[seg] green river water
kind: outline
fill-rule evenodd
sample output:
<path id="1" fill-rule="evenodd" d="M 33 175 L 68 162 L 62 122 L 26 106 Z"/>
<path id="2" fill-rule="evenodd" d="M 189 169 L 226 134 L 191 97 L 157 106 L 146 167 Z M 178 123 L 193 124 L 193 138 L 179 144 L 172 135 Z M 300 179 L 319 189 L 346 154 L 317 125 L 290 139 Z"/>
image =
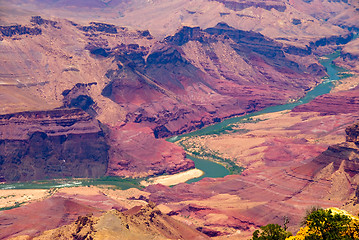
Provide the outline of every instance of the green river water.
<path id="1" fill-rule="evenodd" d="M 167 140 L 171 142 L 175 142 L 185 137 L 191 137 L 203 135 L 217 134 L 226 131 L 231 124 L 239 122 L 251 117 L 260 115 L 265 113 L 269 113 L 292 109 L 296 106 L 307 103 L 316 97 L 330 92 L 334 85 L 333 82 L 341 79 L 340 72 L 344 72 L 347 71 L 332 64 L 332 61 L 338 57 L 339 57 L 339 51 L 327 56 L 327 58 L 320 61 L 323 66 L 326 67 L 329 78 L 324 80 L 323 82 L 310 91 L 301 99 L 295 102 L 286 104 L 269 107 L 257 112 L 251 113 L 244 116 L 227 119 L 222 122 L 209 126 L 193 132 L 173 137 Z M 105 177 L 98 179 L 69 179 L 51 180 L 6 184 L 1 184 L 0 189 L 45 189 L 77 186 L 98 185 L 109 185 L 118 188 L 125 189 L 133 187 L 139 187 L 139 180 L 133 179 L 125 179 L 117 177 Z M 200 159 L 188 155 L 187 157 L 194 161 L 196 167 L 204 172 L 204 175 L 198 178 L 187 181 L 189 183 L 198 181 L 205 177 L 218 178 L 223 177 L 230 174 L 230 173 L 224 166 L 208 160 Z"/>
<path id="2" fill-rule="evenodd" d="M 262 114 L 277 112 L 286 110 L 290 110 L 299 105 L 307 103 L 321 95 L 329 93 L 334 86 L 334 83 L 344 77 L 341 73 L 348 71 L 333 64 L 333 60 L 339 57 L 340 53 L 339 51 L 336 52 L 324 57 L 320 62 L 326 69 L 329 77 L 322 80 L 324 81 L 310 91 L 302 98 L 294 102 L 285 104 L 268 107 L 260 111 L 251 113 L 240 117 L 229 118 L 221 122 L 201 129 L 196 131 L 181 135 L 172 137 L 167 140 L 170 142 L 176 142 L 186 137 L 192 137 L 206 135 L 225 133 L 231 124 L 240 122 L 254 116 L 258 116 Z M 201 159 L 188 155 L 186 156 L 194 161 L 196 167 L 204 172 L 204 175 L 199 178 L 189 180 L 187 183 L 195 182 L 200 180 L 205 177 L 210 177 L 214 178 L 223 177 L 231 173 L 223 166 L 208 160 Z"/>

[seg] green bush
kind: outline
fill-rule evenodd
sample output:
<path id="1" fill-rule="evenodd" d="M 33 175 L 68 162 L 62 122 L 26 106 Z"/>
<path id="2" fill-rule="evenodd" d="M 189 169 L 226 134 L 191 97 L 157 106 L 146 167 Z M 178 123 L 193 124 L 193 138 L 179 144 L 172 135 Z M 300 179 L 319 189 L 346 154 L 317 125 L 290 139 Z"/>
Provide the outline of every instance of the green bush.
<path id="1" fill-rule="evenodd" d="M 260 227 L 260 230 L 256 230 L 253 234 L 253 236 L 251 240 L 284 240 L 288 237 L 292 235 L 290 232 L 284 230 L 280 225 L 276 224 L 268 224 L 268 225 Z"/>

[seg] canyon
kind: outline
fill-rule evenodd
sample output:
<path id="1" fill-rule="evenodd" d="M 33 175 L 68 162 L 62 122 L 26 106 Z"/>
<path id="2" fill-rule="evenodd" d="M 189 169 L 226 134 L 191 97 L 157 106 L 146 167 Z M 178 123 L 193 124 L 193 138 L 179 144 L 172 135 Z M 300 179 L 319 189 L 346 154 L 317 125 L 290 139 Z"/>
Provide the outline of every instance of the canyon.
<path id="1" fill-rule="evenodd" d="M 49 179 L 114 177 L 122 181 L 126 178 L 145 178 L 179 173 L 197 167 L 186 155 L 198 153 L 227 160 L 241 170 L 221 178 L 206 178 L 190 184 L 181 183 L 171 187 L 158 184 L 126 190 L 112 189 L 113 185 L 49 189 L 33 199 L 30 192 L 1 192 L 1 196 L 15 204 L 18 208 L 0 211 L 0 239 L 90 238 L 95 239 L 122 234 L 124 238 L 175 239 L 248 239 L 254 230 L 269 223 L 283 224 L 284 218 L 289 218 L 289 231 L 297 232 L 306 210 L 313 206 L 342 208 L 357 215 L 358 155 L 358 50 L 359 6 L 355 1 L 299 0 L 234 1 L 216 0 L 173 0 L 51 1 L 12 0 L 0 6 L 0 182 L 9 187 L 19 181 L 33 181 L 35 185 Z M 224 132 L 182 138 L 175 144 L 165 139 L 179 136 L 231 118 L 257 112 L 271 106 L 295 102 L 328 77 L 327 70 L 320 62 L 333 52 L 339 54 L 334 63 L 342 68 L 340 80 L 335 83 L 332 91 L 294 109 L 258 115 L 233 124 Z"/>
<path id="2" fill-rule="evenodd" d="M 100 121 L 103 132 L 109 144 L 107 171 L 109 175 L 141 177 L 158 174 L 179 172 L 193 167 L 193 163 L 186 159 L 183 151 L 161 139 L 194 130 L 232 116 L 241 115 L 298 98 L 320 81 L 319 77 L 325 75 L 324 68 L 320 66 L 312 51 L 322 44 L 315 44 L 305 49 L 294 46 L 289 46 L 256 32 L 239 30 L 232 27 L 225 23 L 219 23 L 213 27 L 205 29 L 197 27 L 184 27 L 172 36 L 168 36 L 162 41 L 158 41 L 147 31 L 132 30 L 110 24 L 92 22 L 88 25 L 82 25 L 66 20 L 49 20 L 34 15 L 27 26 L 17 25 L 20 30 L 22 27 L 42 30 L 38 35 L 32 35 L 25 31 L 13 31 L 14 36 L 2 33 L 3 73 L 3 114 L 10 113 L 15 109 L 19 111 L 49 111 L 53 108 L 79 108 L 88 113 L 91 117 Z M 347 33 L 334 42 L 328 41 L 324 43 L 338 45 L 346 42 L 354 35 Z M 148 154 L 147 148 L 132 148 L 137 145 L 146 146 L 152 143 L 153 154 Z M 14 98 L 12 94 L 17 89 L 23 93 L 23 98 Z M 57 37 L 63 34 L 77 37 L 63 39 Z M 160 149 L 170 149 L 159 155 Z M 61 170 L 61 163 L 55 167 Z M 129 129 L 133 129 L 133 138 Z M 136 137 L 136 131 L 142 134 Z"/>

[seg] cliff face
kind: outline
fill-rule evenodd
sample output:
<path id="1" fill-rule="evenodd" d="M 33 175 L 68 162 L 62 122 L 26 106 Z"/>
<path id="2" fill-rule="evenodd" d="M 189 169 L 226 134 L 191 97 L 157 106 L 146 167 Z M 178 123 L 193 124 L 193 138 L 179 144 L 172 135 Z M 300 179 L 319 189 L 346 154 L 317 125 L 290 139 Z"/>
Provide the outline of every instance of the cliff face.
<path id="1" fill-rule="evenodd" d="M 34 27 L 30 27 L 19 25 L 14 25 L 10 26 L 0 26 L 0 31 L 2 35 L 1 37 L 0 35 L 0 41 L 3 40 L 3 37 L 12 37 L 18 35 L 39 35 L 43 32 L 42 31 L 40 28 Z"/>
<path id="2" fill-rule="evenodd" d="M 105 140 L 104 135 L 97 121 L 89 116 L 87 113 L 79 109 L 59 109 L 59 110 L 28 112 L 23 112 L 12 114 L 0 115 L 0 175 L 7 181 L 21 181 L 51 178 L 78 177 L 99 177 L 104 175 L 106 171 L 108 160 L 108 147 Z"/>
<path id="3" fill-rule="evenodd" d="M 345 133 L 346 131 L 346 141 L 349 142 L 359 143 L 358 134 L 359 136 L 359 124 L 357 124 L 359 123 L 355 124 L 346 128 Z"/>
<path id="4" fill-rule="evenodd" d="M 313 100 L 309 103 L 298 106 L 293 109 L 294 112 L 319 112 L 323 114 L 329 114 L 334 115 L 344 113 L 354 113 L 358 112 L 359 108 L 359 90 L 357 86 L 355 88 L 345 91 L 338 92 L 326 94 L 318 97 Z"/>
<path id="5" fill-rule="evenodd" d="M 260 1 L 256 0 L 252 1 L 246 1 L 238 0 L 234 1 L 218 0 L 213 0 L 211 1 L 216 1 L 224 4 L 226 7 L 235 11 L 239 11 L 248 8 L 253 7 L 258 8 L 262 8 L 266 10 L 269 10 L 274 9 L 278 11 L 283 12 L 286 10 L 286 6 L 283 1 L 279 0 L 272 0 Z"/>
<path id="6" fill-rule="evenodd" d="M 347 127 L 345 131 L 346 133 L 346 142 L 339 144 L 331 146 L 324 152 L 313 161 L 313 162 L 321 164 L 333 164 L 334 170 L 338 170 L 340 167 L 353 178 L 352 180 L 355 184 L 355 178 L 358 173 L 359 175 L 359 149 L 358 145 L 359 127 L 358 123 L 352 125 Z"/>
<path id="7" fill-rule="evenodd" d="M 185 152 L 182 148 L 168 142 L 163 139 L 157 139 L 155 138 L 151 129 L 147 127 L 143 127 L 139 124 L 135 124 L 131 123 L 121 128 L 110 128 L 109 143 L 112 146 L 109 152 L 110 159 L 107 175 L 117 175 L 135 177 L 144 177 L 152 175 L 173 174 L 187 169 L 194 168 L 194 164 L 191 160 L 187 159 Z"/>
<path id="8" fill-rule="evenodd" d="M 258 110 L 267 106 L 285 102 L 288 97 L 293 98 L 299 97 L 304 93 L 304 89 L 309 89 L 317 80 L 305 72 L 312 70 L 307 67 L 290 60 L 286 55 L 282 44 L 255 32 L 237 30 L 221 22 L 214 27 L 203 30 L 199 28 L 184 27 L 174 35 L 166 38 L 163 42 L 155 44 L 151 50 L 137 46 L 119 46 L 112 49 L 102 47 L 101 55 L 110 58 L 114 58 L 117 64 L 117 68 L 109 70 L 106 75 L 111 81 L 101 93 L 127 109 L 126 122 L 140 123 L 152 128 L 156 137 L 165 137 L 190 131 L 221 119 L 228 117 Z"/>
<path id="9" fill-rule="evenodd" d="M 26 27 L 40 29 L 42 34 L 34 35 L 27 33 L 16 36 L 16 40 L 8 36 L 4 36 L 4 43 L 0 47 L 0 54 L 7 60 L 0 63 L 1 73 L 0 99 L 4 104 L 2 113 L 24 112 L 63 106 L 80 108 L 107 126 L 110 145 L 108 171 L 110 175 L 145 176 L 151 174 L 173 173 L 193 167 L 193 163 L 185 159 L 184 152 L 160 138 L 171 136 L 191 131 L 226 118 L 259 110 L 272 105 L 283 103 L 301 96 L 320 80 L 311 74 L 321 76 L 323 71 L 309 48 L 291 46 L 257 32 L 240 30 L 234 28 L 225 23 L 213 23 L 210 28 L 184 27 L 174 34 L 161 41 L 156 40 L 148 31 L 133 30 L 107 23 L 91 22 L 86 26 L 62 19 L 48 20 L 36 15 Z M 37 127 L 30 124 L 18 125 L 9 121 L 14 130 L 5 130 L 1 132 L 8 141 L 28 141 L 34 132 L 38 131 L 47 134 L 43 139 L 60 138 L 65 126 L 47 123 Z M 74 129 L 74 134 L 96 134 L 86 132 L 92 128 L 87 126 L 78 130 Z M 75 120 L 71 118 L 66 120 L 70 128 Z M 59 153 L 55 153 L 56 158 L 67 160 Z M 63 40 L 62 35 L 73 36 Z M 83 173 L 90 176 L 99 174 Z M 44 106 L 44 98 L 49 105 Z M 10 179 L 19 179 L 13 175 Z"/>
<path id="10" fill-rule="evenodd" d="M 276 156 L 274 152 L 270 155 L 278 165 L 274 166 L 262 166 L 249 170 L 245 170 L 241 176 L 230 175 L 220 179 L 204 179 L 193 184 L 180 184 L 171 188 L 159 185 L 152 185 L 145 189 L 152 194 L 148 198 L 157 203 L 162 203 L 171 208 L 171 214 L 178 216 L 189 216 L 199 222 L 205 223 L 207 228 L 223 232 L 229 228 L 239 229 L 245 232 L 252 228 L 274 223 L 282 224 L 284 215 L 290 218 L 290 222 L 288 226 L 291 231 L 298 230 L 306 210 L 314 204 L 323 207 L 336 206 L 342 208 L 346 208 L 352 205 L 351 211 L 356 214 L 358 210 L 356 206 L 357 201 L 354 195 L 357 190 L 359 169 L 359 150 L 357 142 L 358 132 L 358 124 L 346 128 L 347 142 L 330 146 L 318 156 L 302 161 L 294 156 L 285 159 L 291 163 L 285 167 L 280 158 L 285 154 Z M 287 149 L 290 144 L 287 140 L 281 147 Z M 340 121 L 340 116 L 337 116 L 336 123 Z M 252 132 L 254 140 L 257 134 Z M 272 125 L 263 124 L 268 128 Z M 319 129 L 314 127 L 314 131 Z"/>

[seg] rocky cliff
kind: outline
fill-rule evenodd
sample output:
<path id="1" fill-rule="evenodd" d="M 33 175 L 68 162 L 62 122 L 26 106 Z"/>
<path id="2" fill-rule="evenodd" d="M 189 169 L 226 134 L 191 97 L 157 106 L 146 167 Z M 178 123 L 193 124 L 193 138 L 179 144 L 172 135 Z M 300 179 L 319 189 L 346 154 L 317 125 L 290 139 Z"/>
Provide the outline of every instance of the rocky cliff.
<path id="1" fill-rule="evenodd" d="M 39 35 L 43 32 L 42 31 L 40 28 L 34 27 L 30 27 L 19 25 L 13 25 L 11 26 L 0 26 L 0 31 L 2 35 L 0 37 L 0 41 L 3 40 L 4 37 L 12 37 L 18 35 Z"/>
<path id="2" fill-rule="evenodd" d="M 156 137 L 166 137 L 190 131 L 221 119 L 228 117 L 258 110 L 266 106 L 286 101 L 289 96 L 295 98 L 303 94 L 305 89 L 309 89 L 317 80 L 306 73 L 310 69 L 287 58 L 283 49 L 283 45 L 258 33 L 236 30 L 226 24 L 222 23 L 205 30 L 198 28 L 184 27 L 173 36 L 167 37 L 164 42 L 156 44 L 150 52 L 144 51 L 138 46 L 109 49 L 102 48 L 106 57 L 114 57 L 117 64 L 117 69 L 109 70 L 107 76 L 111 81 L 104 89 L 102 94 L 119 104 L 126 107 L 128 113 L 125 121 L 140 123 L 152 128 Z M 286 89 L 285 93 L 280 89 Z"/>
<path id="3" fill-rule="evenodd" d="M 21 181 L 53 178 L 76 177 L 99 177 L 105 174 L 108 162 L 108 147 L 102 130 L 99 125 L 98 121 L 94 119 L 81 109 L 56 109 L 58 110 L 44 111 L 22 112 L 12 114 L 0 115 L 0 175 L 7 181 Z"/>
<path id="4" fill-rule="evenodd" d="M 320 112 L 323 114 L 329 114 L 334 115 L 342 113 L 356 113 L 359 109 L 359 91 L 358 86 L 354 88 L 349 90 L 326 94 L 318 97 L 313 100 L 309 103 L 298 106 L 293 109 L 294 112 Z"/>
<path id="5" fill-rule="evenodd" d="M 173 173 L 193 167 L 193 163 L 185 158 L 183 151 L 161 139 L 194 130 L 229 117 L 240 115 L 299 98 L 321 80 L 316 76 L 322 76 L 324 72 L 310 48 L 287 44 L 258 32 L 237 29 L 223 22 L 214 24 L 209 28 L 191 27 L 183 27 L 174 34 L 160 41 L 156 40 L 148 30 L 134 30 L 109 23 L 91 21 L 88 25 L 62 19 L 47 19 L 35 15 L 25 27 L 41 29 L 41 34 L 35 36 L 28 33 L 17 35 L 16 40 L 6 36 L 4 43 L 0 47 L 0 52 L 6 61 L 0 62 L 1 70 L 0 77 L 2 82 L 0 87 L 1 99 L 4 103 L 2 114 L 17 112 L 47 110 L 56 107 L 80 108 L 92 118 L 100 120 L 109 131 L 107 136 L 110 143 L 108 173 L 112 175 L 143 176 L 151 174 Z M 49 125 L 49 129 L 53 127 L 55 132 L 62 131 L 62 127 Z M 30 139 L 25 128 L 26 136 L 21 136 L 22 142 Z M 50 134 L 45 132 L 49 138 L 59 138 Z M 44 124 L 39 131 L 47 130 Z M 64 40 L 63 35 L 72 36 Z M 164 151 L 163 155 L 155 151 Z M 20 124 L 14 127 L 21 129 Z M 3 134 L 8 134 L 7 129 Z"/>
<path id="6" fill-rule="evenodd" d="M 146 188 L 150 194 L 149 199 L 171 208 L 170 214 L 178 217 L 185 216 L 195 219 L 198 225 L 204 224 L 208 229 L 219 230 L 222 235 L 231 228 L 238 229 L 244 232 L 252 230 L 256 227 L 272 223 L 283 224 L 283 217 L 287 217 L 291 220 L 288 226 L 291 231 L 295 231 L 299 228 L 306 211 L 314 204 L 324 207 L 334 206 L 350 209 L 355 215 L 358 211 L 355 198 L 358 181 L 359 148 L 355 142 L 358 134 L 358 124 L 346 128 L 348 142 L 342 143 L 330 146 L 318 156 L 302 161 L 298 161 L 298 157 L 293 157 L 285 160 L 289 163 L 286 167 L 279 155 L 274 161 L 280 162 L 280 166 L 269 165 L 244 171 L 241 176 L 230 175 L 220 179 L 205 179 L 193 184 L 181 184 L 170 188 L 159 185 L 153 185 Z M 290 143 L 286 142 L 282 147 L 287 153 Z M 254 131 L 252 138 L 256 138 Z"/>
<path id="7" fill-rule="evenodd" d="M 312 162 L 324 165 L 332 164 L 334 170 L 338 170 L 340 167 L 352 178 L 353 184 L 355 183 L 356 175 L 359 174 L 359 149 L 358 145 L 359 127 L 358 123 L 349 126 L 345 129 L 346 135 L 346 142 L 339 144 L 331 146 Z"/>
<path id="8" fill-rule="evenodd" d="M 260 1 L 256 0 L 252 1 L 246 1 L 238 0 L 234 1 L 218 0 L 213 0 L 224 4 L 224 6 L 235 11 L 237 11 L 252 7 L 259 8 L 264 8 L 262 9 L 269 10 L 274 9 L 278 11 L 283 12 L 286 10 L 286 6 L 283 1 L 279 0 L 272 0 Z"/>

